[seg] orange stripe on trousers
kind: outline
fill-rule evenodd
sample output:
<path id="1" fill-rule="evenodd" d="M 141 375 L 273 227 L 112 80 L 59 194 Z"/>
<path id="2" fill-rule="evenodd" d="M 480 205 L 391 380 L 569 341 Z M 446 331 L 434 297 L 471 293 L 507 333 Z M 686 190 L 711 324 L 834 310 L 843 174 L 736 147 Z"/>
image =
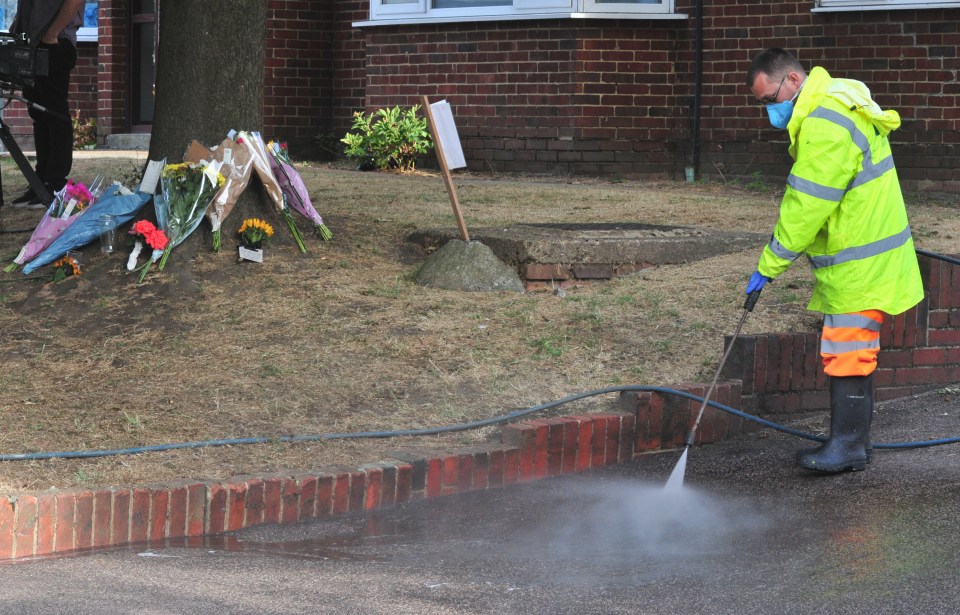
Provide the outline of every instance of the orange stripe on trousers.
<path id="1" fill-rule="evenodd" d="M 852 376 L 865 376 L 871 374 L 876 368 L 879 347 L 875 348 L 853 350 L 836 354 L 820 352 L 826 375 L 841 377 Z M 842 342 L 863 341 L 867 342 L 879 340 L 880 333 L 858 327 L 828 327 L 824 325 L 822 330 L 821 341 Z M 883 312 L 875 310 L 867 310 L 848 314 L 863 316 L 882 324 L 884 316 Z"/>

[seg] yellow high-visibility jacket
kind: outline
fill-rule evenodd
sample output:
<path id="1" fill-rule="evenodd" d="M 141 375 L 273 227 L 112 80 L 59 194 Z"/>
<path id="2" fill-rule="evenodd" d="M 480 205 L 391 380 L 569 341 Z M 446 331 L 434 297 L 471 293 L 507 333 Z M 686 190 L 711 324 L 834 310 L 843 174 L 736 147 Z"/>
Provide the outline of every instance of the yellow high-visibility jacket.
<path id="1" fill-rule="evenodd" d="M 923 298 L 923 287 L 906 212 L 887 134 L 901 125 L 897 111 L 883 111 L 871 98 L 868 88 L 858 81 L 831 78 L 826 70 L 815 66 L 806 79 L 787 128 L 791 140 L 789 152 L 794 160 L 774 232 L 759 261 L 758 272 L 770 278 L 778 277 L 800 254 L 806 254 L 813 268 L 816 282 L 808 309 L 828 314 L 838 314 L 873 309 L 896 315 L 914 306 Z"/>

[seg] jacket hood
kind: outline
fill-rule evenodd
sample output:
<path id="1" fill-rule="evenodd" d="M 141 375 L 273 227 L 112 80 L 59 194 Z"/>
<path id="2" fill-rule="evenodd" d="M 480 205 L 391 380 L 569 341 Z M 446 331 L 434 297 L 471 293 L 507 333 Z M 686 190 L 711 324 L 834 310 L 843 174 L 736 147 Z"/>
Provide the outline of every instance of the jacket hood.
<path id="1" fill-rule="evenodd" d="M 793 142 L 802 122 L 815 108 L 821 105 L 825 97 L 833 99 L 848 109 L 859 114 L 873 124 L 883 136 L 900 127 L 901 123 L 899 114 L 893 110 L 883 110 L 872 98 L 869 88 L 861 82 L 849 79 L 832 78 L 826 70 L 821 67 L 814 67 L 809 74 L 798 99 L 793 117 L 788 127 Z"/>
<path id="2" fill-rule="evenodd" d="M 881 134 L 885 136 L 900 127 L 901 123 L 899 114 L 893 110 L 882 110 L 876 102 L 872 100 L 870 92 L 866 85 L 858 81 L 846 79 L 832 79 L 826 93 L 827 96 L 836 100 L 862 116 L 873 124 Z"/>

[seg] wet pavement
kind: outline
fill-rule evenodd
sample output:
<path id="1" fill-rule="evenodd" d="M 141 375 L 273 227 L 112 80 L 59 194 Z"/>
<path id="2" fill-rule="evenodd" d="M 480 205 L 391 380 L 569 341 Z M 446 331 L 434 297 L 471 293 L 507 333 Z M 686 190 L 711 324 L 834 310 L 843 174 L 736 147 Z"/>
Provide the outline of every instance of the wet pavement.
<path id="1" fill-rule="evenodd" d="M 867 471 L 828 477 L 813 476 L 793 465 L 793 453 L 804 442 L 768 430 L 719 444 L 690 450 L 684 490 L 671 494 L 662 488 L 680 453 L 657 454 L 612 470 L 415 503 L 365 516 L 356 515 L 294 527 L 262 527 L 209 541 L 204 548 L 122 549 L 69 558 L 0 566 L 0 601 L 4 613 L 191 613 L 215 608 L 227 613 L 551 613 L 952 613 L 960 610 L 960 445 L 902 451 L 877 450 Z M 951 392 L 884 404 L 879 408 L 874 432 L 878 440 L 915 440 L 960 434 L 960 405 Z"/>

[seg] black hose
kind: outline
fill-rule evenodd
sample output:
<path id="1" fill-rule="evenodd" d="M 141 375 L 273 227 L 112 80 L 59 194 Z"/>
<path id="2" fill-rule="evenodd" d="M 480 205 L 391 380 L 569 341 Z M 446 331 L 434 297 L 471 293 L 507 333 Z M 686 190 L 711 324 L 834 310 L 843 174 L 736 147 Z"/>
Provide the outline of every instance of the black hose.
<path id="1" fill-rule="evenodd" d="M 960 259 L 932 252 L 927 251 L 919 248 L 915 248 L 916 253 L 927 257 L 957 265 L 960 265 Z"/>

